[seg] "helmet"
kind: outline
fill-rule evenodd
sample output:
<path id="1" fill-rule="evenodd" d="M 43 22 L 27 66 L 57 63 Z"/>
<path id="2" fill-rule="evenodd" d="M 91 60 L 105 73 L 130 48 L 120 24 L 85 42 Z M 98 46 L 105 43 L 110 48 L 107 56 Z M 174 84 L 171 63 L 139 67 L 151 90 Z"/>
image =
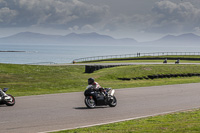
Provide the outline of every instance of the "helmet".
<path id="1" fill-rule="evenodd" d="M 95 78 L 89 78 L 88 81 L 88 85 L 89 85 L 93 84 L 95 80 L 93 79 Z"/>

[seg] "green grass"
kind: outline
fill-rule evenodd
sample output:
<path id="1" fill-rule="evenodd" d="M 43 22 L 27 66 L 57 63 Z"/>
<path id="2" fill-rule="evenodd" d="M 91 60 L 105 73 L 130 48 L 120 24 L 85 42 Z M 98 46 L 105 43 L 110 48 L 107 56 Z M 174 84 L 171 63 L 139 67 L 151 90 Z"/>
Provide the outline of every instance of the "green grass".
<path id="1" fill-rule="evenodd" d="M 96 71 L 92 74 L 88 74 L 84 73 L 84 66 L 47 66 L 25 65 L 0 64 L 0 88 L 6 87 L 10 88 L 9 92 L 15 96 L 35 95 L 46 94 L 58 93 L 77 92 L 84 91 L 87 84 L 87 78 L 91 77 L 95 78 L 98 83 L 104 87 L 111 87 L 116 89 L 121 88 L 139 87 L 150 86 L 167 85 L 172 84 L 195 83 L 200 82 L 200 77 L 195 77 L 173 78 L 166 79 L 144 80 L 140 80 L 122 81 L 117 78 L 127 78 L 142 77 L 147 75 L 158 74 L 170 74 L 193 73 L 200 73 L 200 65 L 144 65 L 124 66 L 109 68 Z"/>
<path id="2" fill-rule="evenodd" d="M 24 65 L 2 64 L 0 64 L 0 86 L 1 88 L 5 87 L 9 87 L 10 88 L 9 92 L 16 96 L 32 95 L 45 94 L 55 93 L 80 91 L 80 88 L 84 88 L 85 86 L 87 77 L 85 77 L 83 72 L 85 67 L 81 66 L 75 66 L 77 67 L 69 66 L 44 66 Z M 80 78 L 80 75 L 84 75 L 82 76 Z"/>
<path id="3" fill-rule="evenodd" d="M 7 87 L 11 89 L 7 92 L 15 96 L 35 95 L 56 93 L 75 92 L 83 91 L 87 85 L 87 79 L 90 77 L 94 77 L 103 87 L 122 88 L 165 85 L 173 84 L 194 83 L 200 82 L 200 77 L 190 77 L 162 79 L 148 80 L 140 80 L 122 81 L 117 78 L 129 78 L 140 77 L 148 75 L 159 74 L 172 74 L 195 73 L 200 73 L 200 65 L 143 65 L 123 66 L 104 69 L 95 72 L 91 74 L 84 73 L 84 66 L 48 66 L 26 65 L 0 64 L 0 88 Z M 173 114 L 142 119 L 111 124 L 107 125 L 88 128 L 66 131 L 62 132 L 73 132 L 71 133 L 80 132 L 136 132 L 178 132 L 200 132 L 200 110 L 197 111 Z"/>
<path id="4" fill-rule="evenodd" d="M 103 69 L 105 70 L 101 72 L 101 78 L 107 79 L 111 80 L 109 79 L 126 78 L 143 77 L 148 75 L 163 74 L 177 74 L 194 73 L 200 73 L 200 66 L 198 65 L 132 65 L 134 66 L 130 65 L 132 66 L 124 66 L 107 69 Z"/>
<path id="5" fill-rule="evenodd" d="M 153 117 L 146 118 L 133 120 L 122 122 L 105 125 L 97 126 L 86 128 L 64 131 L 56 132 L 59 133 L 116 133 L 133 133 L 131 132 L 138 133 L 158 133 L 162 132 L 167 133 L 199 133 L 200 131 L 200 110 L 194 110 L 192 111 L 175 113 L 173 114 L 162 115 Z"/>

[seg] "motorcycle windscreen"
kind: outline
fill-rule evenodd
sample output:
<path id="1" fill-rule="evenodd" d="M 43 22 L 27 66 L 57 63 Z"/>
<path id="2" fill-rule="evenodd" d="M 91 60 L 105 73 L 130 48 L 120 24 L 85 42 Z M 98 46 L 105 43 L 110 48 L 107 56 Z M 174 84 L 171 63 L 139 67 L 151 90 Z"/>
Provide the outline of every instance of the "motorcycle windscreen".
<path id="1" fill-rule="evenodd" d="M 111 96 L 113 96 L 115 92 L 115 90 L 112 90 L 111 92 Z"/>

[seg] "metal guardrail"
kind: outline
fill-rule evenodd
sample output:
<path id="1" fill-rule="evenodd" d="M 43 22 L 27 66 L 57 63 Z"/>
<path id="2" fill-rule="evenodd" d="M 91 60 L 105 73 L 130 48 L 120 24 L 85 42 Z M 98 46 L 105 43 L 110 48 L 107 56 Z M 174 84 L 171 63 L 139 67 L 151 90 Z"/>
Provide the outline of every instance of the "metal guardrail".
<path id="1" fill-rule="evenodd" d="M 36 63 L 29 63 L 26 65 L 48 65 L 55 64 L 57 63 L 51 62 L 38 62 Z"/>
<path id="2" fill-rule="evenodd" d="M 135 57 L 150 56 L 160 56 L 175 55 L 200 55 L 200 52 L 156 52 L 152 53 L 142 53 L 130 54 L 114 55 L 98 56 L 89 57 L 74 59 L 73 63 L 74 62 L 78 62 L 91 61 L 99 60 L 112 59 L 127 58 Z"/>

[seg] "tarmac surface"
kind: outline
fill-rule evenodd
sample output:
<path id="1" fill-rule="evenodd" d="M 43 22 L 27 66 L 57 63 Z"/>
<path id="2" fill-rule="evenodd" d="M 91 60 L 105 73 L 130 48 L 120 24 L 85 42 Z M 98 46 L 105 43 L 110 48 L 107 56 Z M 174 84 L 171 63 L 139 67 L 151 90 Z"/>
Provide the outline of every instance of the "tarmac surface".
<path id="1" fill-rule="evenodd" d="M 193 84 L 170 85 L 163 86 L 145 87 L 122 89 L 117 89 L 115 95 L 118 101 L 118 105 L 113 108 L 105 106 L 92 109 L 87 109 L 84 103 L 84 97 L 83 92 L 71 93 L 56 94 L 44 95 L 32 96 L 16 97 L 16 104 L 12 107 L 8 107 L 5 105 L 0 105 L 0 133 L 27 133 L 48 132 L 57 131 L 65 129 L 71 129 L 80 127 L 84 127 L 115 122 L 146 117 L 175 112 L 180 111 L 188 110 L 196 108 L 200 108 L 200 83 L 191 83 Z"/>

